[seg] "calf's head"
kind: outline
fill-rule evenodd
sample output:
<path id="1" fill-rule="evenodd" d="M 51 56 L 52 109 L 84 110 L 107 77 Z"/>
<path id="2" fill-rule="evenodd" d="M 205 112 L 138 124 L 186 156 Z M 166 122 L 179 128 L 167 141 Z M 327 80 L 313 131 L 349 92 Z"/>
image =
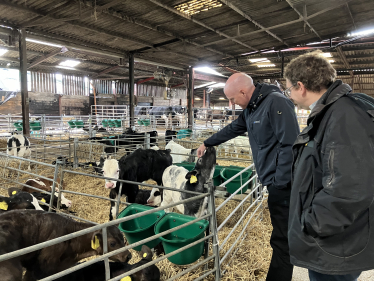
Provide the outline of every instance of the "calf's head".
<path id="1" fill-rule="evenodd" d="M 103 176 L 117 179 L 119 178 L 119 165 L 117 160 L 113 159 L 108 159 L 104 161 L 103 169 Z M 110 189 L 112 189 L 116 187 L 117 180 L 113 180 L 105 179 L 105 188 Z"/>
<path id="2" fill-rule="evenodd" d="M 191 177 L 194 176 L 199 178 L 202 177 L 205 182 L 212 178 L 215 170 L 216 162 L 216 151 L 214 147 L 208 147 L 204 155 L 198 159 L 195 165 L 195 168 L 191 171 L 186 174 L 186 179 L 190 180 L 191 184 Z"/>
<path id="3" fill-rule="evenodd" d="M 37 200 L 32 194 L 25 192 L 24 192 L 17 188 L 9 188 L 8 191 L 9 197 L 0 197 L 0 209 L 5 210 L 26 209 L 30 209 L 43 210 L 40 206 Z"/>
<path id="4" fill-rule="evenodd" d="M 117 250 L 126 246 L 123 236 L 119 229 L 115 226 L 111 226 L 107 228 L 107 242 L 108 252 Z M 91 248 L 96 251 L 98 255 L 103 255 L 103 242 L 102 229 L 93 233 L 91 243 Z M 127 250 L 116 255 L 110 257 L 110 259 L 116 262 L 128 262 L 131 258 L 131 253 Z"/>
<path id="5" fill-rule="evenodd" d="M 154 206 L 160 206 L 161 204 L 162 199 L 161 195 L 162 195 L 159 189 L 157 188 L 152 188 L 150 196 L 147 201 L 147 205 Z"/>

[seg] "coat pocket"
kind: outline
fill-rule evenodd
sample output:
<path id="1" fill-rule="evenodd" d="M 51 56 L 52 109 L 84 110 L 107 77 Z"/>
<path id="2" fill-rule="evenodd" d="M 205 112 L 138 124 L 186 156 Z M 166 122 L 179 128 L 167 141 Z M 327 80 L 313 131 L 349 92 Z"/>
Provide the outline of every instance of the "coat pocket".
<path id="1" fill-rule="evenodd" d="M 367 246 L 369 241 L 370 235 L 370 219 L 369 210 L 367 210 L 357 218 L 354 223 L 345 229 L 344 232 L 334 235 L 326 237 L 319 237 L 313 238 L 321 249 L 325 252 L 329 254 L 337 257 L 346 258 L 356 255 L 363 251 Z"/>

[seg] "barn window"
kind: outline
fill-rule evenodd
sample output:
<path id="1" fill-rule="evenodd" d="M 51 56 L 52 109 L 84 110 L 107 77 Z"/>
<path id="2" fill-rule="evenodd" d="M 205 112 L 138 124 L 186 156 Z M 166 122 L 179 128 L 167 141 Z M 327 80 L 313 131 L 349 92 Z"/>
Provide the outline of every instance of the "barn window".
<path id="1" fill-rule="evenodd" d="M 181 4 L 174 6 L 174 8 L 181 12 L 191 15 L 197 14 L 204 11 L 207 11 L 214 8 L 220 7 L 223 5 L 217 0 L 190 0 L 192 1 L 185 2 Z"/>

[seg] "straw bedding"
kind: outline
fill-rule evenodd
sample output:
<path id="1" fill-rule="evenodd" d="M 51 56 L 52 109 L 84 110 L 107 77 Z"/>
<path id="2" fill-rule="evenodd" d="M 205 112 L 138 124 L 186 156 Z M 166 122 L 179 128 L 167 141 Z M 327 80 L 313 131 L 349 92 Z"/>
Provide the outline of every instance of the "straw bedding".
<path id="1" fill-rule="evenodd" d="M 226 272 L 221 279 L 225 281 L 230 280 L 265 280 L 267 270 L 270 263 L 271 253 L 272 253 L 269 242 L 272 228 L 270 221 L 268 210 L 261 207 L 262 215 L 253 220 L 245 231 L 247 236 L 241 245 L 237 244 L 231 253 L 237 251 L 231 262 L 227 265 L 228 259 L 226 259 L 222 268 Z M 99 223 L 107 222 L 109 217 L 110 202 L 100 199 L 65 193 L 65 197 L 73 201 L 72 211 L 76 212 L 76 216 Z M 66 173 L 64 176 L 64 184 L 63 188 L 67 190 L 102 196 L 108 198 L 109 192 L 104 186 L 104 179 Z M 161 272 L 161 280 L 165 280 L 173 276 L 187 268 L 186 266 L 180 266 L 174 265 L 166 259 L 156 264 Z M 241 216 L 241 207 L 238 212 L 231 217 L 218 235 L 219 242 L 222 243 Z M 217 213 L 217 225 L 220 225 L 240 202 L 235 201 L 231 201 Z M 192 280 L 202 275 L 204 271 L 202 266 L 178 279 L 183 281 Z M 242 225 L 236 229 L 235 233 L 224 246 L 220 253 L 221 259 L 231 246 L 236 237 L 240 234 Z M 39 166 L 32 167 L 33 173 L 37 167 L 38 169 L 36 173 L 40 175 L 49 176 L 53 175 L 54 169 Z M 246 167 L 249 163 L 241 162 L 224 161 L 218 160 L 218 165 L 234 165 Z M 5 178 L 16 179 L 18 173 L 5 170 Z M 140 259 L 136 251 L 131 250 L 133 257 L 130 263 L 137 263 Z M 25 182 L 30 176 L 26 174 L 19 174 L 19 182 Z M 15 186 L 15 183 L 6 183 L 3 179 L 1 187 L 5 187 Z M 9 166 L 18 168 L 19 162 L 8 163 Z M 243 223 L 243 226 L 251 216 L 253 209 L 247 215 Z M 86 172 L 93 171 L 92 169 L 77 169 L 76 171 Z M 216 198 L 216 206 L 222 203 L 223 199 Z M 28 165 L 22 162 L 21 169 L 26 170 Z M 0 195 L 6 195 L 6 190 L 0 188 Z M 0 177 L 3 177 L 4 168 L 0 168 Z M 214 280 L 214 276 L 211 275 L 204 280 Z M 246 202 L 243 206 L 244 210 L 250 205 Z M 209 269 L 213 268 L 212 260 L 209 264 Z M 210 246 L 210 254 L 213 253 Z"/>

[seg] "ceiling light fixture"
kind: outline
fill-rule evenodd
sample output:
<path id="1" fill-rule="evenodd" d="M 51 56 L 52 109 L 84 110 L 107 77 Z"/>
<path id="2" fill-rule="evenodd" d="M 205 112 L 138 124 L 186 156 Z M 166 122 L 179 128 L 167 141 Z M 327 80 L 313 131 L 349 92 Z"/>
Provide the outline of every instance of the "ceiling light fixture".
<path id="1" fill-rule="evenodd" d="M 349 36 L 360 36 L 374 34 L 374 28 L 370 28 L 372 29 L 368 29 L 354 32 L 350 33 Z"/>
<path id="2" fill-rule="evenodd" d="M 254 59 L 250 59 L 248 60 L 252 63 L 267 62 L 269 62 L 271 61 L 266 58 L 255 58 Z"/>
<path id="3" fill-rule="evenodd" d="M 0 48 L 0 56 L 4 55 L 7 51 L 8 53 L 8 51 L 9 50 Z"/>
<path id="4" fill-rule="evenodd" d="M 331 53 L 327 52 L 329 53 L 323 53 L 323 56 L 326 57 L 332 57 Z"/>
<path id="5" fill-rule="evenodd" d="M 201 100 L 201 98 L 197 97 L 196 96 L 195 100 Z"/>
<path id="6" fill-rule="evenodd" d="M 216 75 L 221 76 L 225 76 L 220 73 L 209 67 L 198 67 L 193 69 L 196 70 L 194 71 L 200 72 Z"/>
<path id="7" fill-rule="evenodd" d="M 55 44 L 43 41 L 36 40 L 28 38 L 26 38 L 26 41 L 30 42 L 35 43 L 41 44 L 49 46 L 57 47 L 61 48 L 63 46 L 61 45 Z"/>
<path id="8" fill-rule="evenodd" d="M 259 65 L 256 65 L 261 68 L 264 67 L 275 67 L 275 64 L 263 64 Z"/>
<path id="9" fill-rule="evenodd" d="M 219 100 L 225 100 L 225 98 L 221 97 L 220 96 Z"/>
<path id="10" fill-rule="evenodd" d="M 79 61 L 71 60 L 67 60 L 65 61 L 64 61 L 59 64 L 60 66 L 71 67 L 73 68 L 79 64 L 81 63 Z"/>
<path id="11" fill-rule="evenodd" d="M 336 61 L 332 60 L 329 60 L 330 63 L 334 63 Z"/>

